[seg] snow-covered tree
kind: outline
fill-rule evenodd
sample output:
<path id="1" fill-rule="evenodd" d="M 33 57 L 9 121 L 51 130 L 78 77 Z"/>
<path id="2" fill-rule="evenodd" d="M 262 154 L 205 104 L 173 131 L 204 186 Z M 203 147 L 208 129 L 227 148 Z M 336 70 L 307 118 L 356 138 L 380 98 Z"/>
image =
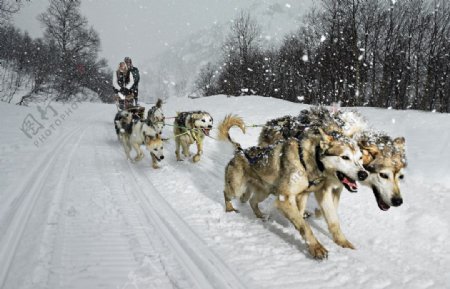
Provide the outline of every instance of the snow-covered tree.
<path id="1" fill-rule="evenodd" d="M 56 100 L 66 100 L 78 92 L 83 77 L 88 65 L 95 64 L 100 43 L 99 36 L 93 28 L 88 26 L 88 21 L 80 12 L 81 0 L 50 0 L 50 5 L 46 11 L 39 15 L 39 20 L 44 24 L 45 28 L 44 38 L 48 43 L 53 42 L 58 50 L 54 52 L 59 56 L 59 62 L 54 72 L 57 76 L 55 83 L 55 87 L 60 94 Z"/>

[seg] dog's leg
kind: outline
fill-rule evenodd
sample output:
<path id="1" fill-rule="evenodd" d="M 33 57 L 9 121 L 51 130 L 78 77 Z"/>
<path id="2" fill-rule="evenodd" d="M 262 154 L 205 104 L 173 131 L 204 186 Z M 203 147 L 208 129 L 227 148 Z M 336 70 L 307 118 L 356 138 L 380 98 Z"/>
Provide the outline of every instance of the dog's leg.
<path id="1" fill-rule="evenodd" d="M 133 147 L 136 152 L 136 156 L 134 160 L 136 162 L 137 162 L 143 159 L 144 155 L 141 149 L 140 150 L 140 145 L 136 143 L 133 143 Z"/>
<path id="2" fill-rule="evenodd" d="M 203 152 L 202 147 L 202 142 L 203 144 L 202 140 L 198 140 L 200 141 L 196 141 L 197 151 L 196 155 L 194 155 L 193 160 L 194 162 L 198 162 L 200 159 L 200 157 Z"/>
<path id="3" fill-rule="evenodd" d="M 338 210 L 340 198 L 341 192 L 342 192 L 342 188 L 337 188 L 339 189 L 334 189 L 333 192 L 333 201 L 336 211 Z"/>
<path id="4" fill-rule="evenodd" d="M 259 192 L 255 192 L 251 197 L 249 202 L 252 209 L 257 218 L 259 218 L 263 219 L 264 217 L 264 215 L 260 210 L 258 205 L 268 197 L 268 195 L 261 191 L 257 191 Z"/>
<path id="5" fill-rule="evenodd" d="M 181 142 L 182 152 L 183 150 L 183 155 L 187 158 L 191 157 L 190 156 L 189 146 L 190 146 L 189 144 L 185 142 Z"/>
<path id="6" fill-rule="evenodd" d="M 311 229 L 308 224 L 303 218 L 298 209 L 296 202 L 296 195 L 286 195 L 282 194 L 277 198 L 276 203 L 277 208 L 288 218 L 308 244 L 309 252 L 314 258 L 319 259 L 327 258 L 328 252 L 319 242 L 314 235 Z"/>
<path id="7" fill-rule="evenodd" d="M 296 196 L 297 206 L 298 209 L 301 216 L 305 219 L 311 216 L 311 213 L 307 211 L 306 210 L 307 201 L 309 196 L 309 193 L 301 193 Z"/>
<path id="8" fill-rule="evenodd" d="M 315 195 L 328 226 L 328 228 L 333 237 L 334 242 L 340 246 L 346 248 L 355 249 L 354 245 L 348 241 L 341 230 L 337 213 L 335 205 L 333 201 L 333 194 L 331 189 L 327 189 L 325 190 L 316 192 Z"/>
<path id="9" fill-rule="evenodd" d="M 225 188 L 224 192 L 225 206 L 225 211 L 228 212 L 234 212 L 239 213 L 239 211 L 234 208 L 231 202 L 231 198 L 229 193 L 226 192 L 230 190 L 226 188 Z"/>
<path id="10" fill-rule="evenodd" d="M 176 147 L 175 152 L 177 161 L 182 161 L 181 157 L 180 156 L 180 141 L 179 137 L 175 137 L 175 141 Z"/>
<path id="11" fill-rule="evenodd" d="M 225 186 L 224 190 L 225 210 L 227 212 L 240 212 L 234 208 L 231 202 L 232 199 L 238 196 L 241 190 L 248 190 L 243 185 L 243 180 L 242 176 L 243 172 L 239 166 L 230 165 L 226 167 L 225 174 Z"/>
<path id="12" fill-rule="evenodd" d="M 131 147 L 128 140 L 127 140 L 125 135 L 122 135 L 122 138 L 121 138 L 124 149 L 127 159 L 127 160 L 131 160 L 130 151 L 131 153 Z"/>

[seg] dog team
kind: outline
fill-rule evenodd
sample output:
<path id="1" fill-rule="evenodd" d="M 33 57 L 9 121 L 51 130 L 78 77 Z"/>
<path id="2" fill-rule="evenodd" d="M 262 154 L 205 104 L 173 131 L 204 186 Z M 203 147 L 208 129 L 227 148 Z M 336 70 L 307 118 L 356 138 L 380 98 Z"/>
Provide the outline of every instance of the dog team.
<path id="1" fill-rule="evenodd" d="M 327 258 L 328 251 L 314 235 L 305 217 L 307 200 L 310 193 L 314 193 L 320 208 L 316 215 L 323 216 L 335 243 L 344 248 L 355 248 L 342 232 L 337 212 L 342 188 L 355 193 L 358 188 L 357 182 L 372 189 L 378 207 L 384 211 L 401 205 L 403 201 L 400 190 L 399 183 L 404 177 L 403 169 L 407 166 L 405 151 L 405 141 L 403 137 L 392 138 L 386 134 L 367 129 L 368 125 L 364 118 L 356 111 L 331 111 L 323 107 L 312 107 L 308 110 L 302 110 L 298 116 L 287 116 L 267 121 L 261 131 L 257 146 L 242 148 L 240 144 L 231 138 L 229 132 L 232 127 L 239 127 L 245 134 L 246 127 L 242 118 L 235 115 L 227 115 L 217 128 L 219 140 L 230 142 L 235 148 L 235 154 L 225 168 L 224 197 L 226 212 L 237 212 L 232 203 L 232 199 L 239 198 L 242 203 L 248 202 L 257 218 L 265 218 L 258 205 L 271 195 L 275 195 L 275 205 L 280 211 L 296 228 L 306 242 L 310 253 L 316 259 Z M 133 147 L 137 155 L 132 161 L 140 161 L 144 155 L 140 147 L 144 143 L 152 158 L 153 168 L 158 168 L 158 163 L 164 158 L 161 132 L 165 124 L 165 119 L 162 109 L 162 101 L 158 100 L 155 106 L 150 109 L 145 120 L 141 120 L 125 110 L 118 112 L 114 120 L 117 135 L 124 148 L 127 159 L 131 160 L 130 152 Z M 191 157 L 189 147 L 195 143 L 198 150 L 191 160 L 198 163 L 203 151 L 203 141 L 213 127 L 213 118 L 209 113 L 202 111 L 178 112 L 173 125 L 176 160 L 181 161 L 180 149 L 185 158 Z"/>

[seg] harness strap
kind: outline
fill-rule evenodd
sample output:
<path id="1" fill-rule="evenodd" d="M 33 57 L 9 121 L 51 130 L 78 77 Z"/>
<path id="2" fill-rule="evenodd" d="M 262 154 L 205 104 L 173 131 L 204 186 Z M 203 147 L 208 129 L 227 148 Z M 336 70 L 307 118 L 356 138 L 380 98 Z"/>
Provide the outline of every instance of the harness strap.
<path id="1" fill-rule="evenodd" d="M 315 148 L 315 158 L 318 168 L 321 172 L 323 172 L 325 168 L 323 164 L 320 159 L 320 148 L 318 144 Z"/>

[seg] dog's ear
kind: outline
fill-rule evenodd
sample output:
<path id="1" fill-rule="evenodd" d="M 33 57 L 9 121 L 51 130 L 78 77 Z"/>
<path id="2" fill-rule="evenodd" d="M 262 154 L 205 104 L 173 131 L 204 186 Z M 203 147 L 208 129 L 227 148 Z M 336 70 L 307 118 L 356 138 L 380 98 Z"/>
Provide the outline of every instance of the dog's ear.
<path id="1" fill-rule="evenodd" d="M 333 137 L 324 132 L 322 128 L 318 128 L 320 134 L 322 138 L 322 141 L 327 142 L 328 142 L 328 143 L 333 141 L 334 140 Z"/>
<path id="2" fill-rule="evenodd" d="M 396 138 L 395 138 L 393 142 L 394 144 L 394 148 L 399 151 L 402 152 L 406 151 L 405 150 L 405 138 L 403 137 L 398 137 Z"/>
<path id="3" fill-rule="evenodd" d="M 357 143 L 360 148 L 363 154 L 363 159 L 364 157 L 364 156 L 368 156 L 372 157 L 372 159 L 376 158 L 376 157 L 380 152 L 380 151 L 376 144 L 370 143 L 366 140 L 361 140 Z"/>
<path id="4" fill-rule="evenodd" d="M 370 163 L 374 158 L 374 156 L 366 149 L 361 149 L 361 151 L 363 155 L 363 165 L 366 165 Z"/>

